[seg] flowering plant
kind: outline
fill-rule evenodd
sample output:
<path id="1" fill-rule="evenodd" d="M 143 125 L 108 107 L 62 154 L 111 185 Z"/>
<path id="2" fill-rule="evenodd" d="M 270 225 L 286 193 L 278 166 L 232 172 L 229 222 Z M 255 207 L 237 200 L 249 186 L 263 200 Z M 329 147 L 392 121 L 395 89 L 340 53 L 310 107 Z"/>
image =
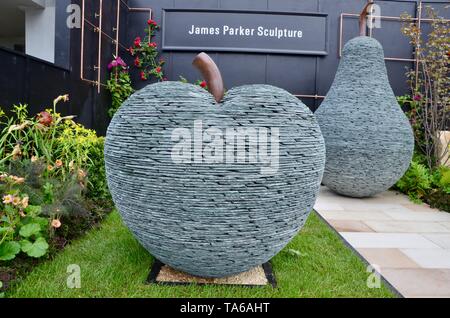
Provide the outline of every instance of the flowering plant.
<path id="1" fill-rule="evenodd" d="M 131 80 L 129 72 L 129 68 L 120 56 L 117 56 L 109 63 L 108 68 L 110 72 L 110 78 L 107 82 L 107 88 L 111 94 L 112 102 L 110 107 L 108 111 L 108 116 L 112 117 L 121 105 L 134 91 L 131 85 Z"/>
<path id="2" fill-rule="evenodd" d="M 53 243 L 54 235 L 65 236 L 62 232 L 58 231 L 65 221 L 79 217 L 87 213 L 86 207 L 82 197 L 82 192 L 85 187 L 85 175 L 83 170 L 72 168 L 67 178 L 62 180 L 53 173 L 64 168 L 62 160 L 57 160 L 54 165 L 47 165 L 43 159 L 35 159 L 13 162 L 0 173 L 0 261 L 6 261 L 14 259 L 16 255 L 22 251 L 30 257 L 38 258 L 44 256 L 49 248 L 48 242 Z M 64 232 L 68 230 L 65 226 Z"/>
<path id="3" fill-rule="evenodd" d="M 136 37 L 132 46 L 128 50 L 134 58 L 134 66 L 140 70 L 140 78 L 144 81 L 150 78 L 150 76 L 154 76 L 157 80 L 161 81 L 164 80 L 164 76 L 162 68 L 165 62 L 163 59 L 157 60 L 158 52 L 156 43 L 151 41 L 152 37 L 159 28 L 158 24 L 154 20 L 150 19 L 147 22 L 147 27 L 145 30 L 146 35 L 142 40 L 140 36 Z"/>
<path id="4" fill-rule="evenodd" d="M 2 200 L 0 204 L 2 207 L 0 214 L 0 261 L 6 261 L 14 259 L 21 251 L 32 257 L 38 258 L 46 254 L 49 246 L 45 236 L 48 223 L 47 219 L 39 216 L 42 208 L 38 205 L 32 205 L 29 201 L 29 196 L 21 191 L 21 185 L 25 182 L 25 178 L 2 172 L 0 175 L 0 187 L 2 191 Z"/>
<path id="5" fill-rule="evenodd" d="M 73 120 L 74 116 L 62 116 L 56 110 L 56 105 L 60 102 L 69 100 L 68 95 L 61 95 L 53 101 L 53 109 L 48 109 L 31 118 L 28 114 L 27 105 L 14 105 L 10 117 L 0 110 L 0 123 L 2 127 L 0 142 L 0 168 L 8 166 L 12 163 L 27 160 L 44 162 L 48 172 L 54 177 L 63 181 L 71 177 L 72 172 L 80 170 L 80 174 L 89 176 L 87 184 L 81 185 L 88 187 L 87 196 L 91 193 L 102 194 L 102 197 L 109 198 L 109 193 L 106 185 L 103 161 L 103 147 L 104 139 L 97 136 L 96 132 L 86 128 Z"/>

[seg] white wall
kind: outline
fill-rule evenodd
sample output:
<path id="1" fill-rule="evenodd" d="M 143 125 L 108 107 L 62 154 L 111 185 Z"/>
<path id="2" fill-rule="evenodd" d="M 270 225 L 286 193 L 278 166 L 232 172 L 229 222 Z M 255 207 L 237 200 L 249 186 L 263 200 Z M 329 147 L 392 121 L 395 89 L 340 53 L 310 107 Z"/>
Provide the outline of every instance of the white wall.
<path id="1" fill-rule="evenodd" d="M 25 44 L 26 54 L 48 61 L 53 63 L 55 59 L 55 0 L 34 0 L 34 2 L 38 2 L 41 4 L 45 4 L 45 8 L 41 9 L 29 8 L 25 8 Z"/>

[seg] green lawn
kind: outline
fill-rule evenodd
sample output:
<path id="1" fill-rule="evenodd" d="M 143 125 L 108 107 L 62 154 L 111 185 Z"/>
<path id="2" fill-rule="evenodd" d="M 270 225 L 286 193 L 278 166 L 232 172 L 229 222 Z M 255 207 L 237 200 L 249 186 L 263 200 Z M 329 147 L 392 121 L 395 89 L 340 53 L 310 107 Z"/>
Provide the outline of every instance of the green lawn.
<path id="1" fill-rule="evenodd" d="M 369 289 L 366 285 L 368 274 L 363 263 L 316 214 L 312 213 L 303 229 L 287 247 L 272 259 L 272 263 L 279 288 L 265 287 L 207 286 L 192 285 L 176 286 L 144 285 L 153 259 L 139 244 L 124 226 L 117 212 L 113 212 L 104 222 L 101 228 L 90 232 L 84 237 L 67 248 L 53 260 L 45 262 L 38 266 L 22 281 L 17 283 L 5 296 L 10 297 L 394 297 L 393 293 L 384 285 L 377 289 Z M 66 288 L 67 267 L 71 264 L 78 264 L 81 269 L 81 289 Z M 301 252 L 300 257 L 288 250 L 293 249 Z"/>

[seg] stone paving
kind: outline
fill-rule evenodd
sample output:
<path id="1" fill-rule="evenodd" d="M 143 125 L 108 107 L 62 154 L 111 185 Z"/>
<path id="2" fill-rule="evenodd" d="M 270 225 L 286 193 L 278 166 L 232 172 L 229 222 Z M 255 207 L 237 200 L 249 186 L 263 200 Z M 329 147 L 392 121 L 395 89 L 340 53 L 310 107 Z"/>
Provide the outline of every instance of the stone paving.
<path id="1" fill-rule="evenodd" d="M 374 197 L 361 199 L 341 196 L 322 186 L 314 208 L 341 236 L 350 245 L 369 263 L 378 265 L 382 276 L 405 297 L 450 297 L 450 213 L 444 212 L 431 208 L 425 204 L 418 205 L 411 202 L 405 195 L 392 191 L 387 191 Z"/>

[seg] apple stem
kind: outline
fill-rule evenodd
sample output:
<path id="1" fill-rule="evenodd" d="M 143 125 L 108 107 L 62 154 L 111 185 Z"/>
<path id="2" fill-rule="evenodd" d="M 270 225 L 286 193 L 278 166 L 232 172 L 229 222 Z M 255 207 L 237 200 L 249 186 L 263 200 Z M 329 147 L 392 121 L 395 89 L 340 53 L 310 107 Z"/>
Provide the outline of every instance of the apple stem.
<path id="1" fill-rule="evenodd" d="M 194 59 L 192 64 L 199 70 L 207 84 L 209 92 L 214 96 L 216 102 L 220 102 L 224 95 L 224 86 L 222 78 L 220 71 L 215 63 L 210 56 L 203 52 L 200 52 Z"/>

